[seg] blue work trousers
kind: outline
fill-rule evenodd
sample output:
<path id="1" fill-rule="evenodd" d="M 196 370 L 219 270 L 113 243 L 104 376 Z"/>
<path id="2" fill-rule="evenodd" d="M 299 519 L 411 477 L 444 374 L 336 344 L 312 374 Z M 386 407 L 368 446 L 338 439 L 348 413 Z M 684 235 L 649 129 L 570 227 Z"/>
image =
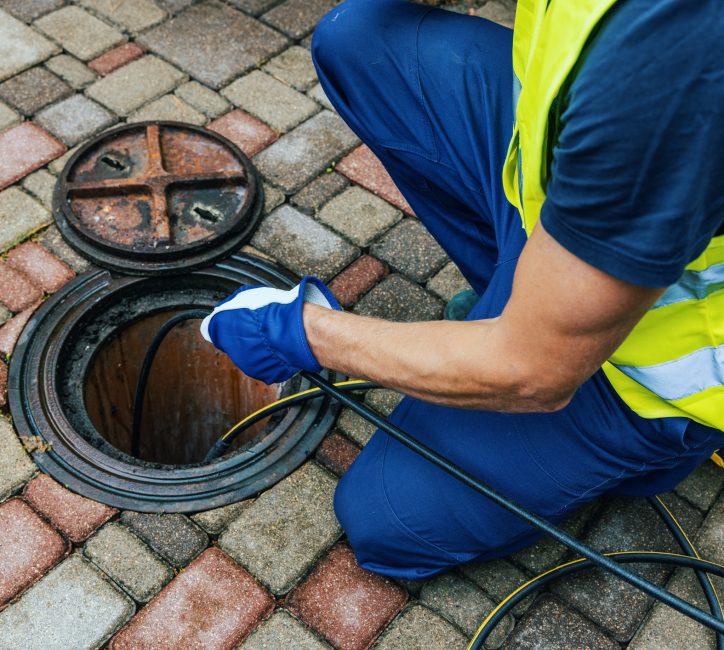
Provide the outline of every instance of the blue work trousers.
<path id="1" fill-rule="evenodd" d="M 378 156 L 418 216 L 481 297 L 468 319 L 498 317 L 509 298 L 516 264 L 526 240 L 517 211 L 506 201 L 500 176 L 512 128 L 512 31 L 486 20 L 398 0 L 348 0 L 329 13 L 316 29 L 311 50 L 322 86 L 342 118 Z M 556 522 L 602 493 L 648 495 L 672 489 L 721 443 L 721 433 L 678 418 L 647 420 L 636 415 L 618 397 L 600 371 L 579 389 L 568 407 L 554 413 L 512 414 L 454 409 L 406 397 L 390 418 L 394 423 L 523 506 Z M 334 506 L 362 568 L 406 580 L 424 578 L 461 563 L 506 555 L 535 541 L 540 535 L 520 520 L 378 431 L 339 483 Z"/>

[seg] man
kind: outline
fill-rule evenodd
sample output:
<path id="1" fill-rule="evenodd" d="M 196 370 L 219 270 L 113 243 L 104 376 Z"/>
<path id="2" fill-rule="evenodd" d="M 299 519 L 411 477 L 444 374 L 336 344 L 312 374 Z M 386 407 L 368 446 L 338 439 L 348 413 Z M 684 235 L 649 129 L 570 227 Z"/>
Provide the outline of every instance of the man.
<path id="1" fill-rule="evenodd" d="M 515 33 L 485 20 L 397 0 L 349 0 L 331 11 L 316 30 L 312 50 L 322 86 L 341 116 L 382 161 L 421 220 L 450 255 L 480 297 L 465 322 L 391 323 L 343 313 L 321 282 L 308 278 L 292 293 L 252 288 L 237 293 L 203 324 L 205 333 L 249 374 L 272 382 L 319 365 L 376 381 L 407 394 L 391 421 L 524 506 L 556 522 L 601 493 L 647 495 L 671 489 L 724 442 L 724 67 L 724 6 L 720 0 L 518 0 Z M 538 539 L 536 531 L 379 432 L 339 483 L 334 507 L 362 567 L 398 578 L 424 578 L 463 562 L 508 554 Z"/>

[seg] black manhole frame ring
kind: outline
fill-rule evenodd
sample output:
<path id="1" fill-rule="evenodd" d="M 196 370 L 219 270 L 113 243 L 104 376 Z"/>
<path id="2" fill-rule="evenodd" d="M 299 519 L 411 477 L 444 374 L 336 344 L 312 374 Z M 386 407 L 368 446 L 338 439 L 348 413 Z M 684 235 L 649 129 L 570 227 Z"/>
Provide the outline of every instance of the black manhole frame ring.
<path id="1" fill-rule="evenodd" d="M 201 126 L 168 120 L 154 120 L 121 125 L 100 134 L 81 145 L 68 160 L 59 174 L 54 188 L 52 200 L 52 212 L 55 223 L 64 240 L 76 251 L 96 264 L 115 272 L 131 275 L 171 274 L 193 270 L 211 265 L 231 255 L 250 240 L 261 219 L 265 199 L 263 183 L 260 174 L 252 162 L 236 144 L 221 134 Z M 114 245 L 75 226 L 73 222 L 75 218 L 70 211 L 66 196 L 67 177 L 77 161 L 91 149 L 121 133 L 147 127 L 152 125 L 190 130 L 218 141 L 231 150 L 244 169 L 248 196 L 252 196 L 238 222 L 210 241 L 202 240 L 171 251 L 147 252 Z"/>
<path id="2" fill-rule="evenodd" d="M 57 396 L 56 391 L 38 391 L 38 383 L 50 378 L 57 383 L 57 371 L 46 362 L 62 351 L 59 340 L 54 343 L 48 335 L 60 328 L 76 326 L 83 311 L 82 304 L 72 305 L 75 291 L 89 300 L 100 289 L 92 283 L 120 281 L 140 283 L 151 278 L 115 277 L 106 270 L 95 269 L 79 276 L 39 307 L 22 332 L 11 360 L 8 381 L 9 405 L 18 436 L 39 436 L 54 446 L 48 451 L 34 451 L 30 455 L 41 470 L 76 492 L 115 507 L 143 512 L 198 512 L 226 505 L 252 496 L 270 487 L 308 460 L 333 426 L 340 406 L 327 398 L 308 402 L 283 416 L 281 422 L 292 420 L 291 425 L 273 440 L 269 437 L 254 443 L 250 448 L 231 453 L 208 465 L 169 466 L 173 471 L 125 463 L 102 453 L 79 433 L 64 432 L 70 423 L 63 410 L 48 412 Z M 219 279 L 267 284 L 272 276 L 290 287 L 297 281 L 293 275 L 260 258 L 241 254 L 219 264 L 192 273 Z M 113 465 L 117 473 L 123 469 L 121 480 L 106 482 L 111 472 L 81 454 L 89 447 Z M 255 462 L 249 462 L 250 451 L 265 441 L 270 454 L 254 456 Z M 65 442 L 68 435 L 81 444 L 82 450 Z M 302 380 L 300 388 L 306 388 L 306 380 Z M 329 376 L 339 381 L 340 375 Z"/>

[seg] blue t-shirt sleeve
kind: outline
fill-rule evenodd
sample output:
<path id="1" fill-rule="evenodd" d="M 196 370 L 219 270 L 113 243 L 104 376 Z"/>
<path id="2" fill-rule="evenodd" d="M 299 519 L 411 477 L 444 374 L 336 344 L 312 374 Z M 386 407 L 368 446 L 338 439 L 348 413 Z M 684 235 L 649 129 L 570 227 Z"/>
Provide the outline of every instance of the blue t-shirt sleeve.
<path id="1" fill-rule="evenodd" d="M 564 101 L 541 220 L 547 232 L 572 253 L 595 267 L 618 278 L 641 286 L 664 287 L 676 282 L 686 265 L 701 254 L 724 220 L 724 64 L 724 2 L 718 0 L 683 3 L 678 0 L 622 0 L 596 34 Z"/>

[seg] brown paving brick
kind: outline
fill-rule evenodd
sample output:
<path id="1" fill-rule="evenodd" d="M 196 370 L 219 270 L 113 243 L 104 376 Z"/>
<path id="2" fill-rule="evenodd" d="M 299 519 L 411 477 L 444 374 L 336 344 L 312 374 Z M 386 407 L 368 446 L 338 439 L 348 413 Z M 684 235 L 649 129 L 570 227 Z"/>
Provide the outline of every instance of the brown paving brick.
<path id="1" fill-rule="evenodd" d="M 343 307 L 349 307 L 353 305 L 387 275 L 389 271 L 387 265 L 376 258 L 369 255 L 363 255 L 333 279 L 329 286 L 335 296 Z"/>
<path id="2" fill-rule="evenodd" d="M 279 136 L 274 130 L 253 116 L 239 109 L 235 109 L 212 122 L 208 128 L 221 134 L 239 146 L 248 157 L 253 156 L 277 140 Z"/>
<path id="3" fill-rule="evenodd" d="M 4 324 L 0 329 L 0 355 L 11 355 L 14 349 L 16 343 L 23 329 L 34 312 L 41 303 L 39 301 L 24 311 L 18 314 Z"/>
<path id="4" fill-rule="evenodd" d="M 352 181 L 362 186 L 410 215 L 414 215 L 413 211 L 375 154 L 365 145 L 361 145 L 340 161 L 335 170 L 340 172 Z"/>
<path id="5" fill-rule="evenodd" d="M 4 361 L 0 360 L 0 408 L 6 406 L 7 402 L 7 391 L 8 371 L 8 367 Z"/>
<path id="6" fill-rule="evenodd" d="M 25 275 L 36 285 L 48 293 L 53 293 L 63 286 L 75 276 L 74 271 L 67 265 L 38 243 L 34 242 L 25 242 L 10 251 L 7 258 L 8 264 Z"/>
<path id="7" fill-rule="evenodd" d="M 360 448 L 348 439 L 338 433 L 334 432 L 321 443 L 316 453 L 317 460 L 335 474 L 340 476 L 346 472 L 349 467 L 354 461 L 360 452 Z"/>
<path id="8" fill-rule="evenodd" d="M 43 296 L 41 289 L 33 284 L 29 278 L 19 270 L 15 268 L 5 260 L 0 260 L 0 302 L 13 312 L 21 312 L 40 300 Z"/>
<path id="9" fill-rule="evenodd" d="M 100 526 L 119 511 L 113 508 L 86 498 L 67 490 L 47 475 L 41 473 L 29 483 L 25 490 L 24 496 L 33 506 L 72 541 L 76 543 L 82 542 Z"/>
<path id="10" fill-rule="evenodd" d="M 210 547 L 169 584 L 124 628 L 112 640 L 109 647 L 113 650 L 131 649 L 135 650 L 171 648 L 206 648 L 223 649 L 235 647 L 274 607 L 274 599 L 253 577 L 219 549 Z"/>
<path id="11" fill-rule="evenodd" d="M 139 45 L 134 42 L 129 42 L 104 53 L 86 64 L 98 74 L 102 76 L 106 76 L 115 70 L 143 56 L 144 51 Z"/>
<path id="12" fill-rule="evenodd" d="M 288 608 L 335 645 L 346 650 L 361 650 L 368 647 L 388 622 L 401 610 L 407 599 L 407 594 L 402 588 L 389 580 L 361 569 L 357 564 L 351 550 L 343 543 L 334 548 L 301 585 L 289 596 Z"/>
<path id="13" fill-rule="evenodd" d="M 18 594 L 48 571 L 68 551 L 68 543 L 20 498 L 13 498 L 0 505 L 0 610 Z"/>
<path id="14" fill-rule="evenodd" d="M 66 151 L 65 145 L 40 127 L 31 122 L 24 122 L 0 133 L 0 189 L 3 189 L 33 171 L 60 156 Z"/>

